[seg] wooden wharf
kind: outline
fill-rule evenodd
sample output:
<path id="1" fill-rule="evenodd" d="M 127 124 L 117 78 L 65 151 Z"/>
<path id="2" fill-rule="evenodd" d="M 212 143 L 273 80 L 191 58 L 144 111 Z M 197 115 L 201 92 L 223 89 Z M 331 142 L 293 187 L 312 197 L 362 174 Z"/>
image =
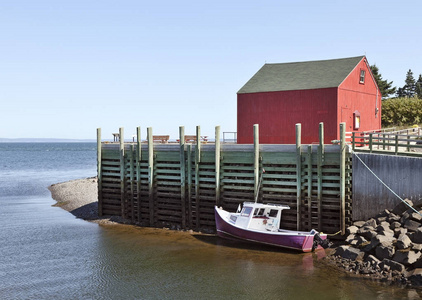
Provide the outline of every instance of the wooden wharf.
<path id="1" fill-rule="evenodd" d="M 228 211 L 235 211 L 243 201 L 254 201 L 256 196 L 259 202 L 289 205 L 291 209 L 284 211 L 280 227 L 295 230 L 309 230 L 313 228 L 328 233 L 334 233 L 340 230 L 345 233 L 345 227 L 351 223 L 352 207 L 352 191 L 351 156 L 344 144 L 345 138 L 344 123 L 340 125 L 341 132 L 340 145 L 323 145 L 324 128 L 321 122 L 319 130 L 319 144 L 301 145 L 301 124 L 296 125 L 296 145 L 271 145 L 259 144 L 259 126 L 254 124 L 254 144 L 226 144 L 220 142 L 220 126 L 215 127 L 215 143 L 202 143 L 200 128 L 197 125 L 195 144 L 186 142 L 183 125 L 179 129 L 179 143 L 159 144 L 154 142 L 151 128 L 147 127 L 147 143 L 141 143 L 141 128 L 137 127 L 137 137 L 135 142 L 124 142 L 124 128 L 119 129 L 120 143 L 102 143 L 101 138 L 101 129 L 97 129 L 98 167 L 98 185 L 99 215 L 121 216 L 139 226 L 165 227 L 210 232 L 215 231 L 214 206 L 221 206 Z M 262 182 L 259 189 L 258 181 L 263 169 Z"/>

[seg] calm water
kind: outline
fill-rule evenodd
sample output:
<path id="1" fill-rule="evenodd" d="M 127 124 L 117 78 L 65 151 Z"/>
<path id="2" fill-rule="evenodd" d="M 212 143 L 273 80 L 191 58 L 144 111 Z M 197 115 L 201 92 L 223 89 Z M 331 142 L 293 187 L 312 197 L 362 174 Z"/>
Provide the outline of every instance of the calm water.
<path id="1" fill-rule="evenodd" d="M 50 184 L 80 178 L 96 176 L 96 144 L 35 144 L 0 144 L 0 299 L 236 299 L 405 299 L 414 295 L 415 291 L 382 285 L 368 280 L 355 279 L 321 262 L 324 252 L 309 254 L 282 252 L 272 249 L 247 246 L 219 240 L 213 236 L 127 226 L 101 226 L 80 220 L 60 208 L 52 207 L 53 201 L 47 188 Z"/>

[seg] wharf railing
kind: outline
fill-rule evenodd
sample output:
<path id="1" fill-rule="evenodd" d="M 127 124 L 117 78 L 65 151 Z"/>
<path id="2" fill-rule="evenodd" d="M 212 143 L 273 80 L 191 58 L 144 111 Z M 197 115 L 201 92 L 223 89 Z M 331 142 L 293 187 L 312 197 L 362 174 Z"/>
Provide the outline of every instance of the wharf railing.
<path id="1" fill-rule="evenodd" d="M 240 203 L 254 201 L 257 197 L 259 202 L 289 205 L 291 209 L 283 212 L 280 228 L 296 230 L 306 230 L 315 229 L 329 233 L 333 233 L 341 230 L 344 234 L 346 226 L 351 223 L 352 207 L 352 183 L 351 156 L 345 144 L 345 123 L 340 124 L 340 145 L 324 145 L 324 128 L 321 122 L 319 130 L 319 145 L 301 145 L 301 124 L 296 124 L 296 145 L 259 145 L 259 125 L 254 125 L 254 144 L 225 144 L 220 142 L 220 126 L 215 127 L 215 144 L 202 144 L 200 127 L 196 126 L 196 143 L 186 143 L 183 125 L 179 129 L 179 143 L 160 144 L 154 143 L 151 126 L 147 128 L 147 143 L 141 143 L 141 129 L 137 128 L 136 142 L 124 143 L 124 128 L 119 129 L 120 143 L 102 143 L 101 138 L 101 129 L 97 129 L 98 181 L 98 202 L 99 215 L 109 215 L 120 216 L 140 226 L 165 227 L 209 231 L 215 231 L 214 206 L 220 206 L 229 211 L 236 211 Z M 257 184 L 262 173 L 262 184 Z"/>
<path id="2" fill-rule="evenodd" d="M 400 130 L 388 131 L 352 132 L 350 135 L 350 141 L 353 151 L 358 152 L 362 152 L 383 154 L 422 157 L 422 132 L 421 127 L 414 127 Z"/>

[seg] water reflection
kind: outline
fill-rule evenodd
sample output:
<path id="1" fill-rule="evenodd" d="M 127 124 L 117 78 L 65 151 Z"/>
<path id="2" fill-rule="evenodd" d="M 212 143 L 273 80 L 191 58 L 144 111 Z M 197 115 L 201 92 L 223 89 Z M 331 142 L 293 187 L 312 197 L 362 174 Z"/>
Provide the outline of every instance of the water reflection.
<path id="1" fill-rule="evenodd" d="M 216 299 L 245 297 L 249 299 L 303 299 L 357 299 L 363 298 L 374 299 L 386 294 L 380 291 L 387 288 L 390 298 L 402 299 L 402 295 L 391 292 L 393 288 L 380 286 L 367 281 L 353 279 L 342 272 L 321 262 L 325 251 L 304 254 L 280 251 L 271 247 L 258 246 L 245 243 L 237 244 L 208 235 L 200 235 L 166 230 L 125 226 L 104 226 L 99 244 L 94 279 L 99 286 L 94 295 L 112 299 L 117 295 L 141 299 L 183 299 L 187 298 Z"/>

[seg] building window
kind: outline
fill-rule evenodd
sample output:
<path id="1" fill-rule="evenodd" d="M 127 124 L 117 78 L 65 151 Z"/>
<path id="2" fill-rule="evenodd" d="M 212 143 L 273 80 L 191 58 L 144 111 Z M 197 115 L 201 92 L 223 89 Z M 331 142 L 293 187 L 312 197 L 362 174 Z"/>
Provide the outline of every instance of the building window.
<path id="1" fill-rule="evenodd" d="M 360 81 L 359 82 L 363 84 L 365 81 L 365 70 L 361 70 L 360 73 Z"/>

